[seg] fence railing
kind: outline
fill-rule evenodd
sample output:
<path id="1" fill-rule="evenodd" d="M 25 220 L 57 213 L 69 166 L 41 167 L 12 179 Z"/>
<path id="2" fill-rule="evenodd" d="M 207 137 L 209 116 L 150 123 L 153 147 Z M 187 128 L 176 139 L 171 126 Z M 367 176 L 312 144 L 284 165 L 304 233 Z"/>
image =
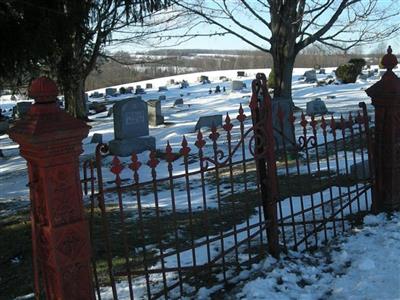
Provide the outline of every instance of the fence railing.
<path id="1" fill-rule="evenodd" d="M 109 297 L 149 298 L 190 296 L 201 287 L 227 283 L 242 269 L 258 261 L 268 253 L 279 255 L 280 248 L 309 249 L 320 245 L 347 228 L 369 209 L 372 201 L 371 184 L 371 133 L 365 104 L 359 104 L 362 110 L 346 117 L 325 119 L 284 113 L 280 108 L 276 115 L 272 116 L 271 101 L 266 88 L 265 77 L 259 75 L 253 85 L 253 94 L 251 104 L 252 118 L 245 115 L 242 106 L 233 120 L 228 114 L 222 129 L 212 128 L 207 134 L 199 131 L 194 142 L 183 137 L 179 149 L 173 149 L 168 142 L 164 150 L 124 158 L 108 155 L 107 145 L 98 145 L 95 158 L 84 163 L 84 191 L 90 201 L 90 222 L 93 251 L 93 268 L 97 297 L 101 299 Z M 275 145 L 275 140 L 286 131 L 288 125 L 297 136 L 282 136 Z M 277 126 L 273 126 L 272 118 L 277 118 Z"/>

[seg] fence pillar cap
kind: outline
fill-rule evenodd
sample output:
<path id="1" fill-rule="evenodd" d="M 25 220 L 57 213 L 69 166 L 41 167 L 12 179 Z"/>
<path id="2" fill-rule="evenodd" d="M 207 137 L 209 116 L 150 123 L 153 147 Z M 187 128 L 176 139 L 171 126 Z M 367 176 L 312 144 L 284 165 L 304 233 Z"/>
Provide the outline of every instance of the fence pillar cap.
<path id="1" fill-rule="evenodd" d="M 58 89 L 54 81 L 45 77 L 41 77 L 31 82 L 29 89 L 29 95 L 34 98 L 35 102 L 27 113 L 24 118 L 16 122 L 15 126 L 10 129 L 8 133 L 11 139 L 19 144 L 21 155 L 26 157 L 42 159 L 53 156 L 71 156 L 82 152 L 81 140 L 87 136 L 90 128 L 84 121 L 75 118 L 60 108 L 56 101 L 56 97 L 58 94 Z"/>
<path id="2" fill-rule="evenodd" d="M 28 95 L 35 100 L 35 103 L 47 103 L 56 102 L 56 98 L 58 94 L 58 89 L 56 83 L 52 80 L 46 77 L 39 77 L 31 82 L 30 86 L 28 90 Z"/>
<path id="3" fill-rule="evenodd" d="M 387 52 L 382 59 L 382 63 L 387 70 L 379 81 L 366 90 L 367 95 L 372 98 L 372 103 L 375 104 L 400 105 L 400 80 L 392 70 L 395 68 L 398 63 L 397 57 L 392 54 L 392 49 L 389 45 Z"/>

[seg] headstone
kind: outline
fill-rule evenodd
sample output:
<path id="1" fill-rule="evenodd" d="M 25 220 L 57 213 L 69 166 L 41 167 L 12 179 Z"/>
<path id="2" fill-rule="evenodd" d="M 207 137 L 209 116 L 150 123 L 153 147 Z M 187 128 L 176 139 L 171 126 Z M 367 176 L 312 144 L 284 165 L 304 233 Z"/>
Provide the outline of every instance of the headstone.
<path id="1" fill-rule="evenodd" d="M 165 86 L 160 86 L 158 90 L 159 92 L 168 91 L 168 88 Z"/>
<path id="2" fill-rule="evenodd" d="M 160 95 L 159 98 L 160 101 L 166 100 L 166 95 Z"/>
<path id="3" fill-rule="evenodd" d="M 180 82 L 180 87 L 181 89 L 188 88 L 189 87 L 189 83 L 185 80 L 182 80 L 181 84 Z"/>
<path id="4" fill-rule="evenodd" d="M 210 88 L 208 92 L 210 94 L 212 94 L 212 89 Z"/>
<path id="5" fill-rule="evenodd" d="M 113 96 L 117 91 L 117 89 L 115 88 L 106 88 L 105 91 L 106 96 Z"/>
<path id="6" fill-rule="evenodd" d="M 206 84 L 210 83 L 209 77 L 204 75 L 201 75 L 199 78 L 199 82 L 203 83 L 201 84 Z"/>
<path id="7" fill-rule="evenodd" d="M 149 124 L 152 126 L 156 126 L 160 125 L 164 123 L 164 117 L 162 116 L 161 107 L 161 101 L 159 100 L 149 100 L 147 101 L 148 107 L 148 114 Z"/>
<path id="8" fill-rule="evenodd" d="M 317 98 L 311 101 L 306 104 L 306 111 L 307 115 L 322 115 L 327 113 L 328 111 L 325 104 L 321 98 Z"/>
<path id="9" fill-rule="evenodd" d="M 220 75 L 219 80 L 225 81 L 227 78 L 226 76 L 221 76 Z"/>
<path id="10" fill-rule="evenodd" d="M 233 81 L 232 82 L 232 89 L 233 91 L 237 91 L 242 90 L 243 86 L 243 82 L 241 81 L 235 80 Z"/>
<path id="11" fill-rule="evenodd" d="M 220 93 L 221 91 L 220 87 L 218 84 L 215 89 L 215 93 Z"/>
<path id="12" fill-rule="evenodd" d="M 130 86 L 126 88 L 126 92 L 129 93 L 133 93 L 134 88 L 131 86 Z"/>
<path id="13" fill-rule="evenodd" d="M 146 89 L 152 89 L 153 87 L 152 83 L 146 83 Z"/>
<path id="14" fill-rule="evenodd" d="M 245 72 L 243 71 L 237 71 L 237 77 L 242 77 L 246 76 Z"/>
<path id="15" fill-rule="evenodd" d="M 31 108 L 32 104 L 31 102 L 23 101 L 19 102 L 17 102 L 16 107 L 16 117 L 21 119 L 22 118 L 24 117 L 29 110 Z"/>
<path id="16" fill-rule="evenodd" d="M 141 85 L 136 85 L 136 89 L 141 89 Z"/>
<path id="17" fill-rule="evenodd" d="M 174 106 L 179 106 L 184 104 L 183 101 L 183 99 L 181 98 L 179 98 L 175 100 L 173 106 L 176 107 Z"/>
<path id="18" fill-rule="evenodd" d="M 102 134 L 96 133 L 94 133 L 91 139 L 90 143 L 95 144 L 99 144 L 103 143 Z"/>
<path id="19" fill-rule="evenodd" d="M 197 122 L 194 130 L 197 131 L 203 127 L 206 127 L 211 128 L 212 126 L 221 127 L 222 125 L 222 115 L 211 115 L 209 116 L 201 116 L 198 120 Z"/>
<path id="20" fill-rule="evenodd" d="M 326 70 L 323 68 L 322 67 L 319 71 L 319 74 L 326 74 Z"/>
<path id="21" fill-rule="evenodd" d="M 167 83 L 167 84 L 174 85 L 175 84 L 175 80 L 173 79 L 169 79 Z"/>
<path id="22" fill-rule="evenodd" d="M 88 108 L 91 110 L 95 111 L 96 114 L 107 111 L 106 105 L 103 103 L 101 103 L 94 101 L 90 103 L 89 104 Z"/>
<path id="23" fill-rule="evenodd" d="M 353 179 L 364 180 L 366 180 L 370 178 L 369 165 L 368 159 L 363 162 L 359 162 L 350 166 L 350 174 Z"/>
<path id="24" fill-rule="evenodd" d="M 316 71 L 314 70 L 309 70 L 304 73 L 305 78 L 305 82 L 309 83 L 313 83 L 317 81 Z"/>
<path id="25" fill-rule="evenodd" d="M 278 128 L 280 131 L 274 130 L 273 131 L 275 142 L 276 149 L 282 149 L 284 145 L 287 150 L 296 148 L 296 144 L 294 130 L 294 126 L 288 122 L 292 113 L 296 108 L 290 98 L 278 97 L 272 98 L 272 116 L 273 128 Z M 279 118 L 278 119 L 279 112 L 283 113 L 283 118 L 284 122 L 283 125 L 283 132 L 281 132 L 281 124 Z"/>
<path id="26" fill-rule="evenodd" d="M 223 91 L 225 94 L 226 90 L 225 86 L 223 86 L 223 87 Z"/>
<path id="27" fill-rule="evenodd" d="M 143 88 L 139 87 L 137 87 L 135 91 L 135 94 L 138 95 L 142 94 L 146 94 L 145 90 Z"/>
<path id="28" fill-rule="evenodd" d="M 89 96 L 93 98 L 98 98 L 99 96 L 99 92 L 95 91 L 97 92 L 94 92 Z"/>
<path id="29" fill-rule="evenodd" d="M 111 153 L 120 156 L 128 156 L 133 153 L 139 153 L 148 150 L 155 150 L 155 138 L 149 135 L 148 109 L 146 102 L 137 97 L 135 97 L 116 102 L 113 107 L 114 121 L 114 131 L 115 139 L 109 143 Z"/>
<path id="30" fill-rule="evenodd" d="M 122 94 L 126 94 L 126 88 L 124 87 L 120 87 L 119 89 L 119 93 Z"/>

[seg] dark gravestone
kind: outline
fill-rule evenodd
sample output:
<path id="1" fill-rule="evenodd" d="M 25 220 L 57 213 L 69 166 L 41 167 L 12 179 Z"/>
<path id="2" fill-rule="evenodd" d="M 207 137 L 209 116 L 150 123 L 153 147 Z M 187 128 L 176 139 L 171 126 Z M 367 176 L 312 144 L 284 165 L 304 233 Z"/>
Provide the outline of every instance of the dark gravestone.
<path id="1" fill-rule="evenodd" d="M 106 88 L 105 91 L 106 96 L 113 96 L 117 91 L 117 89 L 115 88 Z"/>
<path id="2" fill-rule="evenodd" d="M 145 90 L 139 86 L 139 87 L 136 88 L 135 94 L 146 94 Z"/>
<path id="3" fill-rule="evenodd" d="M 315 83 L 317 80 L 316 71 L 314 70 L 310 70 L 308 71 L 304 72 L 305 82 L 310 83 Z"/>
<path id="4" fill-rule="evenodd" d="M 246 76 L 244 71 L 237 71 L 237 77 L 242 77 Z"/>
<path id="5" fill-rule="evenodd" d="M 291 149 L 295 148 L 296 143 L 295 142 L 295 137 L 293 127 L 288 121 L 293 109 L 293 101 L 289 98 L 279 98 L 277 97 L 272 100 L 272 119 L 274 131 L 274 136 L 276 145 L 276 149 L 282 149 L 285 142 L 286 149 Z M 283 131 L 281 131 L 281 125 L 278 116 L 279 108 L 283 113 Z"/>
<path id="6" fill-rule="evenodd" d="M 221 91 L 220 87 L 218 84 L 215 89 L 215 93 L 220 93 Z"/>
<path id="7" fill-rule="evenodd" d="M 20 119 L 24 117 L 29 110 L 31 108 L 32 104 L 31 102 L 23 101 L 21 102 L 17 102 L 16 107 L 16 112 L 15 110 L 16 115 L 15 117 Z"/>
<path id="8" fill-rule="evenodd" d="M 209 77 L 204 75 L 201 75 L 199 78 L 199 82 L 203 83 L 201 84 L 206 84 L 210 83 Z"/>
<path id="9" fill-rule="evenodd" d="M 130 86 L 126 88 L 126 93 L 133 93 L 134 88 L 131 86 Z"/>
<path id="10" fill-rule="evenodd" d="M 164 117 L 162 116 L 161 107 L 161 101 L 159 100 L 149 100 L 147 101 L 148 107 L 148 112 L 149 124 L 152 126 L 156 126 L 160 125 L 164 123 Z"/>
<path id="11" fill-rule="evenodd" d="M 165 86 L 160 86 L 158 90 L 159 92 L 168 91 L 168 88 Z"/>
<path id="12" fill-rule="evenodd" d="M 115 139 L 110 142 L 110 152 L 115 155 L 124 156 L 130 156 L 133 152 L 138 153 L 148 150 L 155 150 L 155 138 L 149 135 L 149 128 L 147 103 L 137 97 L 117 102 L 113 107 L 114 123 L 114 131 Z"/>
<path id="13" fill-rule="evenodd" d="M 235 91 L 242 90 L 244 85 L 242 81 L 237 80 L 233 80 L 235 81 L 232 81 L 232 90 Z"/>
<path id="14" fill-rule="evenodd" d="M 369 162 L 370 161 L 366 160 L 363 162 L 359 162 L 350 166 L 350 173 L 352 178 L 358 180 L 366 180 L 370 178 L 369 166 Z"/>
<path id="15" fill-rule="evenodd" d="M 179 98 L 175 100 L 173 106 L 179 106 L 184 104 L 183 101 L 183 99 L 181 98 Z"/>
<path id="16" fill-rule="evenodd" d="M 328 111 L 324 102 L 321 98 L 317 98 L 311 101 L 306 104 L 306 111 L 307 115 L 322 115 L 327 113 Z"/>
<path id="17" fill-rule="evenodd" d="M 94 144 L 98 144 L 103 143 L 102 134 L 96 133 L 94 133 L 91 139 L 90 143 Z"/>
<path id="18" fill-rule="evenodd" d="M 199 118 L 195 127 L 195 131 L 197 131 L 203 127 L 206 127 L 211 128 L 212 126 L 221 127 L 222 125 L 222 115 L 211 115 L 209 116 L 203 116 Z"/>
<path id="19" fill-rule="evenodd" d="M 152 87 L 152 83 L 146 83 L 146 89 L 152 89 L 153 85 Z"/>

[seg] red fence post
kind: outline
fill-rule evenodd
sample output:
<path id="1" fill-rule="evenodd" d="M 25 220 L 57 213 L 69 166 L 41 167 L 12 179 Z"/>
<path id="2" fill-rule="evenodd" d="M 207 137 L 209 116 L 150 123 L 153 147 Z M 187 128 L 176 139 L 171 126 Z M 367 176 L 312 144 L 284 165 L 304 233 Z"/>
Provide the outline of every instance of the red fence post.
<path id="1" fill-rule="evenodd" d="M 59 108 L 55 101 L 58 91 L 56 84 L 48 78 L 42 77 L 33 81 L 29 89 L 29 96 L 35 99 L 35 103 L 27 114 L 25 118 L 19 121 L 9 132 L 9 136 L 20 145 L 20 154 L 27 160 L 30 185 L 30 195 L 32 206 L 32 226 L 33 260 L 37 262 L 42 276 L 47 299 L 94 299 L 90 262 L 90 255 L 91 251 L 88 227 L 85 217 L 83 206 L 79 170 L 79 156 L 82 151 L 82 139 L 87 136 L 90 127 L 82 121 L 75 119 Z"/>
<path id="2" fill-rule="evenodd" d="M 372 206 L 373 212 L 400 210 L 400 80 L 393 71 L 398 62 L 396 56 L 392 54 L 392 48 L 389 46 L 387 53 L 382 59 L 382 63 L 387 70 L 382 79 L 366 90 L 366 92 L 372 99 L 372 103 L 375 108 L 375 141 L 373 157 L 375 176 L 375 198 Z"/>

